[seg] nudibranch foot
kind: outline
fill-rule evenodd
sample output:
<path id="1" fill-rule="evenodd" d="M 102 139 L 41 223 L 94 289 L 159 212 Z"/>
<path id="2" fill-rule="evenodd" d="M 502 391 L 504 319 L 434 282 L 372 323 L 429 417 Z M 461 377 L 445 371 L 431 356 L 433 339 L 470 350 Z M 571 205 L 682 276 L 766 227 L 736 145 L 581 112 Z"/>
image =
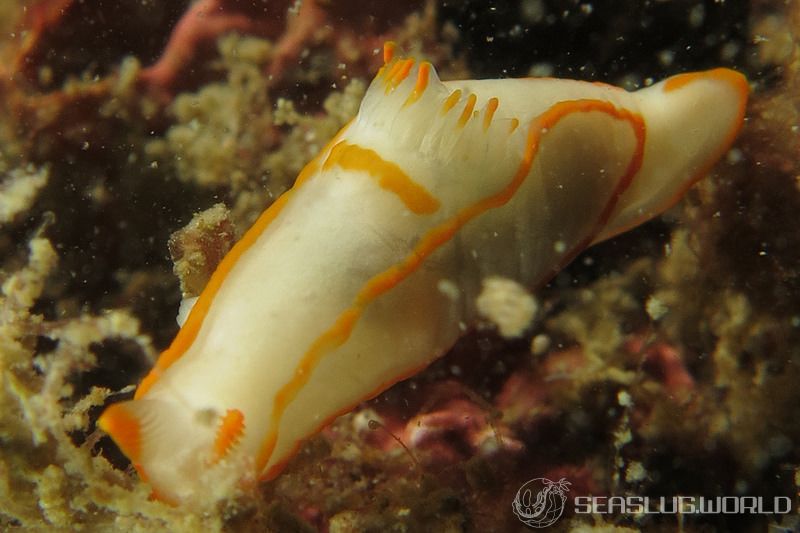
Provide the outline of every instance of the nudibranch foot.
<path id="1" fill-rule="evenodd" d="M 431 64 L 400 57 L 390 43 L 384 51 L 385 63 L 367 91 L 358 114 L 303 170 L 293 188 L 274 203 L 224 258 L 188 314 L 176 338 L 138 388 L 134 400 L 110 406 L 98 421 L 161 496 L 171 502 L 201 502 L 206 489 L 199 479 L 234 464 L 241 479 L 275 476 L 301 443 L 335 417 L 421 369 L 448 350 L 477 315 L 475 302 L 485 278 L 504 277 L 533 288 L 544 282 L 588 246 L 641 223 L 667 209 L 727 151 L 742 124 L 749 87 L 742 75 L 725 69 L 681 75 L 633 93 L 602 84 L 553 79 L 472 80 L 441 82 Z"/>

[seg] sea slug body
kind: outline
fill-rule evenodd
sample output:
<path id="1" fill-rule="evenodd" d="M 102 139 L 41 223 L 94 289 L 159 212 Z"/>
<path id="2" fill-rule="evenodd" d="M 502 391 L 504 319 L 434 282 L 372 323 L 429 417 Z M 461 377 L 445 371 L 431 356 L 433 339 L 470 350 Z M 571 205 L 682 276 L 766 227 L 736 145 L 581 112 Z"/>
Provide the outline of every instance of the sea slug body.
<path id="1" fill-rule="evenodd" d="M 728 150 L 743 122 L 749 85 L 741 74 L 725 69 L 683 74 L 633 93 L 603 84 L 557 79 L 514 79 L 441 82 L 431 64 L 394 56 L 394 46 L 387 44 L 384 64 L 369 88 L 357 116 L 302 171 L 294 187 L 272 205 L 221 262 L 173 342 L 138 388 L 133 400 L 109 406 L 99 421 L 161 498 L 174 503 L 196 502 L 207 488 L 198 482 L 200 474 L 233 462 L 241 466 L 241 479 L 274 478 L 302 441 L 351 408 L 420 370 L 446 351 L 462 333 L 459 325 L 476 319 L 475 301 L 484 278 L 500 275 L 533 288 L 549 278 L 586 247 L 642 223 L 668 208 Z"/>

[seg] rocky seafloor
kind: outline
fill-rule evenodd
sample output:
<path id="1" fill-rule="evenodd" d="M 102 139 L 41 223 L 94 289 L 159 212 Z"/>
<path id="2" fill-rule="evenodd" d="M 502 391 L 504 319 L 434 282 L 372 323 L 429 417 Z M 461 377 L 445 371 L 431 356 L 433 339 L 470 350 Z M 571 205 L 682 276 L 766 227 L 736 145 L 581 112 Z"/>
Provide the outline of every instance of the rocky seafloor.
<path id="1" fill-rule="evenodd" d="M 525 531 L 510 509 L 517 489 L 530 478 L 569 479 L 573 495 L 699 496 L 744 495 L 796 498 L 800 487 L 800 236 L 796 225 L 800 208 L 800 5 L 791 1 L 578 2 L 570 0 L 365 2 L 200 0 L 196 2 L 79 2 L 75 0 L 4 1 L 0 9 L 0 531 Z M 104 405 L 127 397 L 177 331 L 175 317 L 182 295 L 197 294 L 225 251 L 265 207 L 290 186 L 300 169 L 356 111 L 388 38 L 412 55 L 430 60 L 444 79 L 551 75 L 607 82 L 633 89 L 675 73 L 722 65 L 745 72 L 753 88 L 744 128 L 732 151 L 679 204 L 657 220 L 586 251 L 534 296 L 498 283 L 506 313 L 536 314 L 519 337 L 504 338 L 503 324 L 480 323 L 428 369 L 343 416 L 305 445 L 280 477 L 244 494 L 222 495 L 202 513 L 157 502 L 110 439 L 94 426 Z M 569 509 L 551 530 L 790 531 L 800 527 L 796 515 L 599 514 L 578 516 Z"/>

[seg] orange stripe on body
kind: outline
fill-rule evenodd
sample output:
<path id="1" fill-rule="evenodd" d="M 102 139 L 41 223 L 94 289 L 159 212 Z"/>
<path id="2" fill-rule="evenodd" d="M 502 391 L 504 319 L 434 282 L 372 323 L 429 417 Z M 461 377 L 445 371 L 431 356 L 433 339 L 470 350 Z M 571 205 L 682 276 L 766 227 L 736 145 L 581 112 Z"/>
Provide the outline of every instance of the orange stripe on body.
<path id="1" fill-rule="evenodd" d="M 594 86 L 601 88 L 608 89 L 620 92 L 629 92 L 624 89 L 620 87 L 604 82 L 600 81 L 594 81 L 590 82 L 584 82 L 589 83 Z"/>
<path id="2" fill-rule="evenodd" d="M 618 109 L 609 104 L 610 108 L 609 114 L 619 119 L 628 121 L 632 126 L 637 143 L 633 153 L 624 173 L 619 180 L 595 223 L 589 233 L 562 257 L 561 261 L 543 279 L 538 281 L 536 285 L 539 286 L 547 282 L 570 263 L 586 248 L 588 247 L 608 222 L 619 199 L 632 183 L 634 178 L 641 168 L 643 163 L 646 138 L 646 126 L 642 116 L 638 113 L 634 113 L 624 109 Z"/>
<path id="3" fill-rule="evenodd" d="M 738 91 L 742 92 L 745 99 L 749 93 L 749 89 L 746 79 L 742 74 L 727 68 L 717 68 L 711 70 L 679 74 L 671 77 L 664 81 L 663 90 L 667 92 L 678 90 L 693 82 L 707 80 L 721 81 L 733 86 L 736 86 Z"/>
<path id="4" fill-rule="evenodd" d="M 315 368 L 323 357 L 342 345 L 349 337 L 367 305 L 384 293 L 396 286 L 419 268 L 425 259 L 453 237 L 466 223 L 490 209 L 503 206 L 511 199 L 526 179 L 538 150 L 542 132 L 551 129 L 563 118 L 571 113 L 598 111 L 623 119 L 633 114 L 625 110 L 619 110 L 610 102 L 595 100 L 577 100 L 556 104 L 531 122 L 522 159 L 516 172 L 508 184 L 499 192 L 463 209 L 450 219 L 426 233 L 412 251 L 404 260 L 370 279 L 358 293 L 351 306 L 336 319 L 331 327 L 321 334 L 311 345 L 300 361 L 293 376 L 276 394 L 271 415 L 270 426 L 256 460 L 257 470 L 263 472 L 271 457 L 277 443 L 280 424 L 285 410 L 307 382 Z M 283 465 L 283 460 L 264 474 L 268 476 L 277 465 Z"/>
<path id="5" fill-rule="evenodd" d="M 320 167 L 320 160 L 343 135 L 352 122 L 351 121 L 342 128 L 318 155 L 303 168 L 292 188 L 284 193 L 268 208 L 262 213 L 254 224 L 226 255 L 215 270 L 191 311 L 186 321 L 169 347 L 161 354 L 154 367 L 142 381 L 135 392 L 134 399 L 141 399 L 163 373 L 185 353 L 194 341 L 217 293 L 227 276 L 241 256 L 252 246 L 263 232 L 281 212 L 293 195 Z"/>
<path id="6" fill-rule="evenodd" d="M 326 170 L 334 166 L 338 166 L 343 169 L 364 172 L 377 180 L 380 187 L 397 195 L 407 208 L 416 214 L 430 214 L 436 212 L 440 206 L 440 202 L 423 187 L 415 182 L 396 164 L 383 159 L 375 151 L 342 141 L 332 148 L 328 157 L 321 168 Z"/>
<path id="7" fill-rule="evenodd" d="M 427 367 L 430 363 L 430 361 L 414 367 L 400 375 L 388 381 L 383 383 L 364 396 L 353 403 L 333 413 L 324 419 L 321 423 L 317 425 L 312 434 L 316 434 L 339 417 L 355 409 L 359 404 L 376 396 L 393 385 L 411 377 L 417 374 Z M 290 451 L 285 455 L 285 459 L 273 465 L 259 476 L 259 480 L 270 480 L 279 475 L 286 466 L 288 462 L 295 454 L 303 442 L 298 440 L 292 447 Z"/>

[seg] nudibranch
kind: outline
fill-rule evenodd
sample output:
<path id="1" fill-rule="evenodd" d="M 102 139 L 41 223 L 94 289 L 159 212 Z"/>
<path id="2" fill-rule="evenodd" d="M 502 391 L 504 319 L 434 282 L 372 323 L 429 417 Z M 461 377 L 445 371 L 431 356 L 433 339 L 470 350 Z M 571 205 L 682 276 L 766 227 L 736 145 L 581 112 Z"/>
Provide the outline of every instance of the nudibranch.
<path id="1" fill-rule="evenodd" d="M 136 390 L 134 399 L 109 406 L 98 421 L 161 498 L 175 503 L 197 501 L 205 490 L 200 475 L 236 463 L 240 479 L 274 478 L 303 441 L 352 407 L 419 371 L 450 348 L 476 316 L 475 303 L 483 278 L 501 275 L 535 288 L 567 264 L 584 248 L 633 227 L 666 210 L 728 150 L 742 125 L 749 86 L 741 74 L 727 69 L 681 74 L 633 93 L 601 83 L 538 78 L 441 82 L 431 64 L 394 56 L 393 44 L 385 45 L 383 66 L 369 87 L 357 115 L 302 171 L 293 187 L 274 202 L 221 262 L 174 340 Z"/>

